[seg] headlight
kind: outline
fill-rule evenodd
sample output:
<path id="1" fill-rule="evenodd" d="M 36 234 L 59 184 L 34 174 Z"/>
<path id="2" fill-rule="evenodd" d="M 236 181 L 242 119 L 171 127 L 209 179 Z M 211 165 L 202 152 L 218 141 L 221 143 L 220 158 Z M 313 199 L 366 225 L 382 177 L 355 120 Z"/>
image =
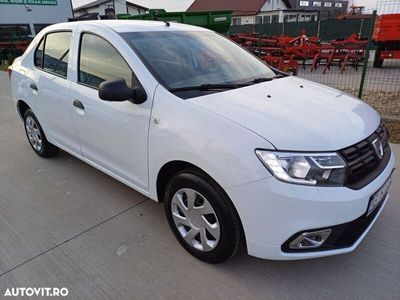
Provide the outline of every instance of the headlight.
<path id="1" fill-rule="evenodd" d="M 256 150 L 255 153 L 268 170 L 278 179 L 285 182 L 308 185 L 343 185 L 345 177 L 346 165 L 343 159 L 336 153 L 297 153 L 260 150 Z"/>

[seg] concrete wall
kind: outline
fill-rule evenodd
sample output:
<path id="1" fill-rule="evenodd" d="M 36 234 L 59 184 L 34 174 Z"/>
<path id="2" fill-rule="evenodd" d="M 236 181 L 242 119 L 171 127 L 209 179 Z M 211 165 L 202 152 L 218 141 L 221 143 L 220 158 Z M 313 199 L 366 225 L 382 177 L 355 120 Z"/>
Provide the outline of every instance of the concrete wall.
<path id="1" fill-rule="evenodd" d="M 35 34 L 33 24 L 51 24 L 58 23 L 66 21 L 73 16 L 71 1 L 69 0 L 58 0 L 56 5 L 27 5 L 27 6 L 19 4 L 0 4 L 0 25 L 9 24 L 30 24 L 32 34 Z"/>

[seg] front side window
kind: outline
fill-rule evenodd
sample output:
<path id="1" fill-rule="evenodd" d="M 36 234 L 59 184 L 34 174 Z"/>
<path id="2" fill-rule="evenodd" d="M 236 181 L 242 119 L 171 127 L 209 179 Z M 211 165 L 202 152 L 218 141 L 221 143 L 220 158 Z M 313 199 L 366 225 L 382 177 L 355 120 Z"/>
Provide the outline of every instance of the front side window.
<path id="1" fill-rule="evenodd" d="M 68 61 L 70 45 L 72 34 L 71 32 L 54 32 L 56 33 L 51 33 L 46 36 L 44 48 L 43 67 L 44 70 L 55 74 L 65 78 L 67 77 Z"/>
<path id="2" fill-rule="evenodd" d="M 121 33 L 122 36 L 128 43 L 138 54 L 154 75 L 164 86 L 170 90 L 180 89 L 192 86 L 197 86 L 210 84 L 237 84 L 244 83 L 259 78 L 272 78 L 276 75 L 268 66 L 251 54 L 226 38 L 219 35 L 213 32 L 201 31 L 151 31 L 147 32 L 135 32 Z"/>
<path id="3" fill-rule="evenodd" d="M 108 42 L 102 38 L 92 34 L 85 33 L 82 37 L 81 42 L 81 47 L 79 61 L 79 82 L 92 87 L 97 88 L 103 81 L 121 78 L 125 79 L 128 87 L 132 88 L 138 85 L 137 80 L 129 66 L 116 49 Z"/>

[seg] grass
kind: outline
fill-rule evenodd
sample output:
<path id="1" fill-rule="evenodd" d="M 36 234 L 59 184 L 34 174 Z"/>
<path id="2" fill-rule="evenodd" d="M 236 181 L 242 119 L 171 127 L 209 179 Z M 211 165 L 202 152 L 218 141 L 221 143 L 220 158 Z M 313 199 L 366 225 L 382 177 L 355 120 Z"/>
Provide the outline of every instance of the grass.
<path id="1" fill-rule="evenodd" d="M 392 143 L 400 143 L 400 120 L 385 119 L 385 124 L 387 127 L 389 131 L 389 137 L 390 135 L 389 141 Z"/>

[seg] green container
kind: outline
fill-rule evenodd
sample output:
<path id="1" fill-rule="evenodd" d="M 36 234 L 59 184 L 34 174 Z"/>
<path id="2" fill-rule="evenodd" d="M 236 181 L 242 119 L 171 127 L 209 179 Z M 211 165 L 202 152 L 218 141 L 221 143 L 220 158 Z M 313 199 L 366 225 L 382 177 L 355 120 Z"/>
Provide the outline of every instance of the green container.
<path id="1" fill-rule="evenodd" d="M 182 23 L 207 28 L 214 31 L 221 33 L 226 33 L 229 29 L 231 23 L 231 19 L 232 11 L 228 10 L 212 11 L 184 12 L 167 12 L 162 9 L 150 9 L 146 14 L 136 15 L 118 14 L 117 17 L 119 19 L 142 20 L 160 20 L 165 21 Z"/>

